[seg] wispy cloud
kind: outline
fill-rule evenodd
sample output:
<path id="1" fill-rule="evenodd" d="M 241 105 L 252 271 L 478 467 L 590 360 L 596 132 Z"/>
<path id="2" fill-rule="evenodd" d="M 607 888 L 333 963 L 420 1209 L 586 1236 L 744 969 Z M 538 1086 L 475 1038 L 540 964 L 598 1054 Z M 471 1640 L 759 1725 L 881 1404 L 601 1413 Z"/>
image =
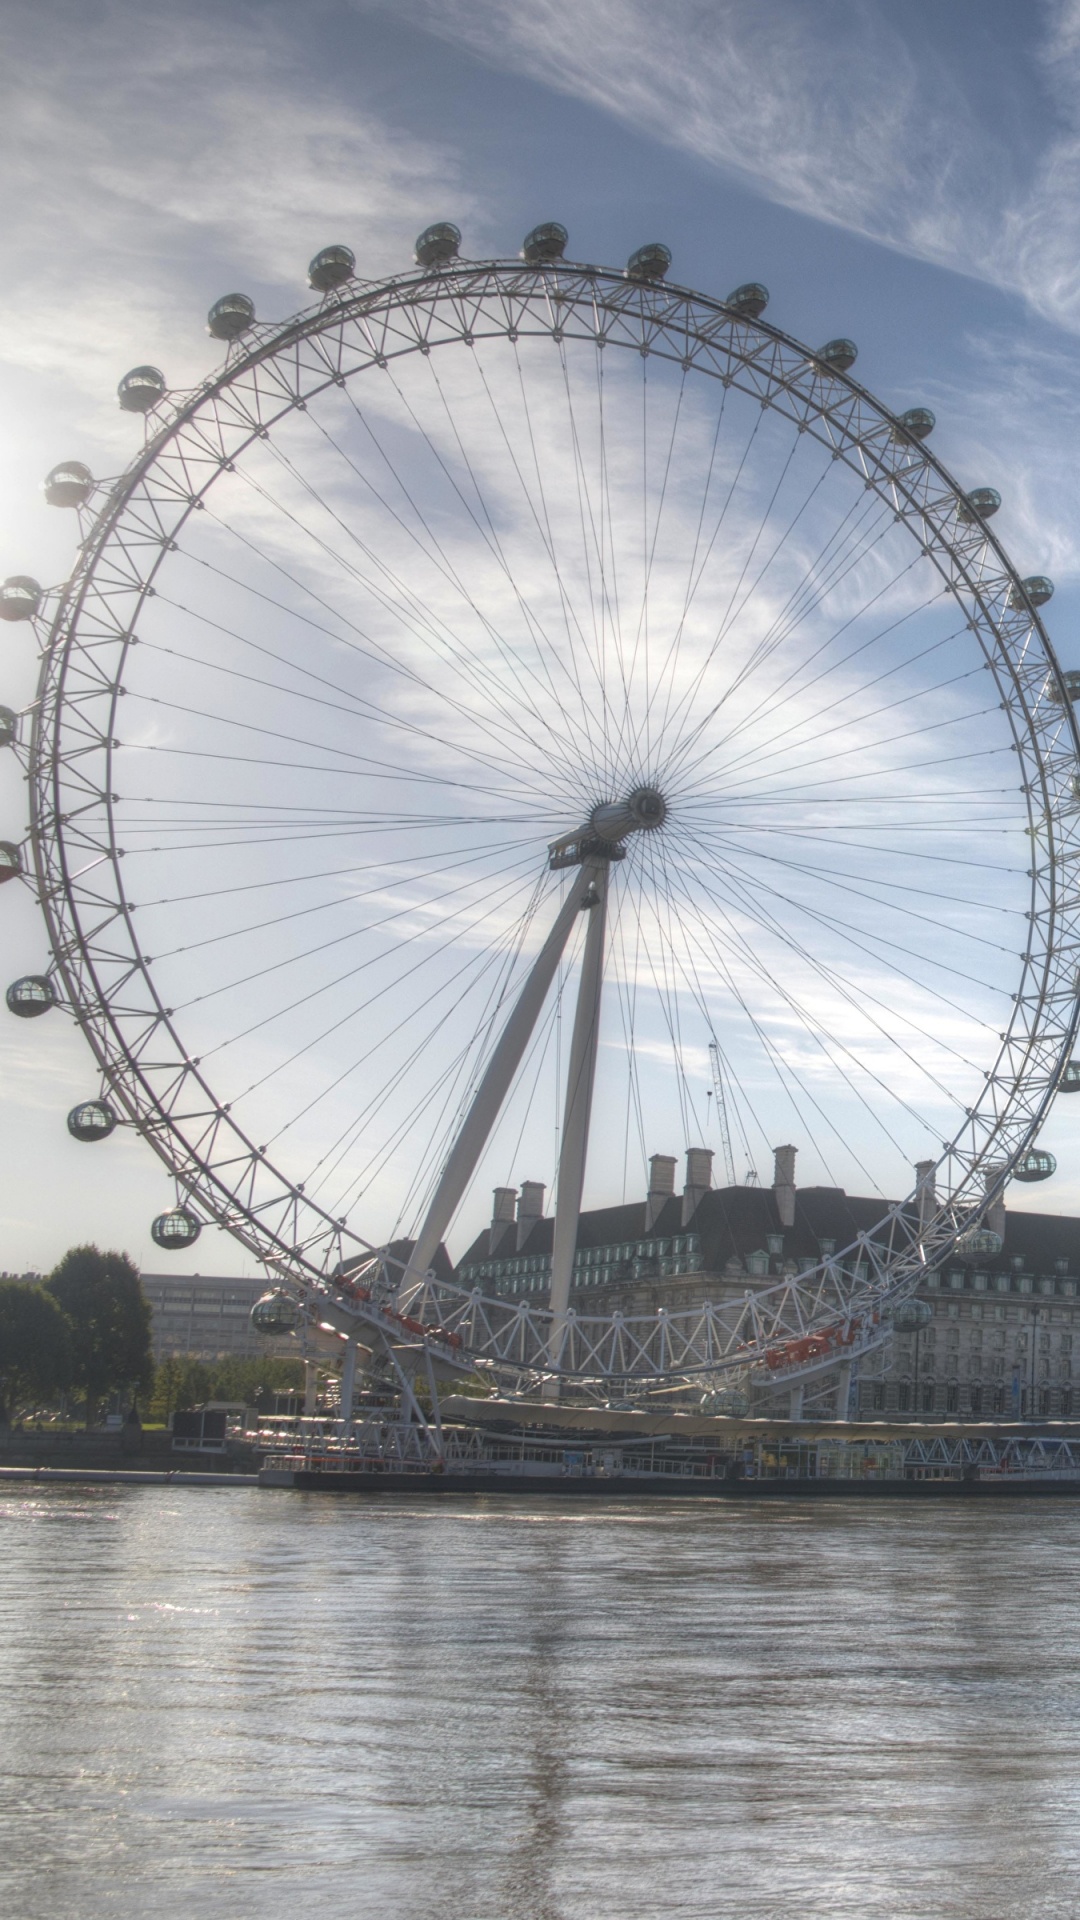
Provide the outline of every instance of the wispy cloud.
<path id="1" fill-rule="evenodd" d="M 433 31 L 464 44 L 493 64 L 515 69 L 608 111 L 631 126 L 734 173 L 779 204 L 1024 295 L 1038 310 L 1074 330 L 1080 330 L 1080 14 L 1077 0 L 1060 0 L 1026 13 L 1016 45 L 1030 84 L 1046 101 L 1042 141 L 1024 150 L 1008 139 L 978 93 L 978 56 L 963 64 L 928 37 L 916 42 L 895 9 L 843 0 L 807 7 L 794 0 L 767 0 L 750 7 L 737 0 L 671 0 L 661 9 L 646 0 L 537 0 L 525 9 L 512 0 L 411 0 L 411 11 Z"/>

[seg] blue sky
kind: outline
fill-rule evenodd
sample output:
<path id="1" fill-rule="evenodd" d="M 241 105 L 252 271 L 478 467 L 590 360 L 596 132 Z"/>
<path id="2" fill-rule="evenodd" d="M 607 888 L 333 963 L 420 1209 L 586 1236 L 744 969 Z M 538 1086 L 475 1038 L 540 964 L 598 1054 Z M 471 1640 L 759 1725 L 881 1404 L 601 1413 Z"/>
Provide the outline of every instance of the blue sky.
<path id="1" fill-rule="evenodd" d="M 996 484 L 1005 499 L 998 527 L 1023 572 L 1048 571 L 1058 585 L 1048 624 L 1065 666 L 1077 666 L 1080 335 L 1080 4 L 999 0 L 901 1 L 691 0 L 427 0 L 389 4 L 33 5 L 11 0 L 1 28 L 9 87 L 1 126 L 4 290 L 0 304 L 0 571 L 59 580 L 70 563 L 73 522 L 41 505 L 40 478 L 60 457 L 79 456 L 99 474 L 119 470 L 135 448 L 131 425 L 115 409 L 115 380 L 134 362 L 157 362 L 176 386 L 195 381 L 214 363 L 203 316 L 217 294 L 240 286 L 268 317 L 303 304 L 306 262 L 321 244 L 346 240 L 370 277 L 406 267 L 415 233 L 434 218 L 456 219 L 473 256 L 513 253 L 536 220 L 557 217 L 571 230 L 571 257 L 619 264 L 642 241 L 660 237 L 674 252 L 673 278 L 716 295 L 751 277 L 771 288 L 770 320 L 811 344 L 842 332 L 860 343 L 859 376 L 894 407 L 928 402 L 939 418 L 934 446 L 965 484 Z M 62 1116 L 92 1079 L 78 1036 L 56 1023 L 7 1023 L 0 1140 L 6 1175 L 4 1267 L 48 1266 L 75 1237 L 121 1244 L 151 1265 L 148 1219 L 169 1201 L 164 1175 L 135 1140 L 87 1150 L 66 1140 Z M 0 941 L 8 978 L 42 963 L 33 905 L 9 887 L 0 899 Z M 35 675 L 24 631 L 5 631 L 0 700 L 18 708 L 30 699 Z M 1063 1114 L 1051 1124 L 1062 1173 L 1040 1202 L 1080 1210 L 1072 1125 Z M 1 834 L 19 837 L 26 806 L 10 765 L 0 785 Z M 199 1251 L 201 1268 L 236 1266 L 238 1257 L 208 1234 Z"/>

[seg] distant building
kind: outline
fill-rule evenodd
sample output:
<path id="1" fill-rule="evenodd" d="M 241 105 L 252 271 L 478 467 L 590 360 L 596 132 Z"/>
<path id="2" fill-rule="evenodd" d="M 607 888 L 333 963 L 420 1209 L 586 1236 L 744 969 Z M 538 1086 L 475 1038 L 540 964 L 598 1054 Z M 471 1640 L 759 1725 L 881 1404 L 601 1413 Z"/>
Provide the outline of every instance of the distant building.
<path id="1" fill-rule="evenodd" d="M 918 1290 L 931 1307 L 931 1320 L 917 1333 L 897 1334 L 881 1359 L 865 1358 L 857 1396 L 858 1412 L 935 1417 L 1072 1417 L 1080 1408 L 1080 1219 L 1009 1211 L 999 1207 L 990 1223 L 1003 1241 L 1000 1253 L 953 1254 Z M 675 1159 L 655 1155 L 645 1199 L 581 1214 L 570 1304 L 580 1313 L 679 1311 L 706 1301 L 727 1301 L 805 1268 L 846 1247 L 881 1220 L 885 1202 L 846 1195 L 840 1188 L 795 1189 L 795 1149 L 778 1149 L 773 1187 L 712 1188 L 710 1153 L 691 1150 L 682 1193 L 675 1192 Z M 497 1188 L 492 1222 L 469 1248 L 456 1270 L 460 1284 L 500 1295 L 546 1298 L 550 1283 L 553 1219 L 543 1215 L 543 1187 L 527 1182 L 520 1191 Z"/>
<path id="2" fill-rule="evenodd" d="M 152 1312 L 151 1334 L 154 1358 L 158 1361 L 171 1355 L 189 1354 L 206 1360 L 230 1355 L 253 1356 L 285 1352 L 282 1342 L 258 1335 L 250 1324 L 250 1309 L 267 1288 L 266 1278 L 237 1279 L 214 1276 L 145 1273 L 141 1275 L 143 1290 Z"/>

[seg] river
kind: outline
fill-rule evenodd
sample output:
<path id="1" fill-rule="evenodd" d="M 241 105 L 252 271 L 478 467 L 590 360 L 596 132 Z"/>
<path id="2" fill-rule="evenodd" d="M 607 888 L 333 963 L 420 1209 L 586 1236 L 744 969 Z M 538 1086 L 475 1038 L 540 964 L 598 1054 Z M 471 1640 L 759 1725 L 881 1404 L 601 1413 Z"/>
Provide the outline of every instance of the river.
<path id="1" fill-rule="evenodd" d="M 0 1754 L 4 1840 L 0 1853 L 0 1912 L 14 1920 L 290 1920 L 309 1913 L 396 1920 L 1050 1920 L 1080 1908 L 1080 1502 L 626 1504 L 337 1498 L 289 1492 L 107 1487 L 0 1491 Z"/>

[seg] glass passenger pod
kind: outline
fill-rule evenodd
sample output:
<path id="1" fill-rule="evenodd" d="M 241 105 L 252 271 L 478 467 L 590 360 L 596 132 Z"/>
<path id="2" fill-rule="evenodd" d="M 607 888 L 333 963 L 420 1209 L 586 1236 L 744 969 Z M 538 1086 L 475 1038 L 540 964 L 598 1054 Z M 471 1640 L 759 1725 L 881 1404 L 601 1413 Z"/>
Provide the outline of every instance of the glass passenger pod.
<path id="1" fill-rule="evenodd" d="M 1048 603 L 1053 596 L 1054 588 L 1052 581 L 1048 577 L 1039 575 L 1023 579 L 1018 585 L 1014 584 L 1010 590 L 1007 603 L 1013 610 L 1023 610 L 1029 605 L 1034 608 L 1038 608 Z"/>
<path id="2" fill-rule="evenodd" d="M 43 489 L 47 505 L 62 508 L 77 508 L 85 504 L 94 486 L 92 471 L 83 462 L 72 460 L 60 463 L 50 471 L 43 483 Z"/>
<path id="3" fill-rule="evenodd" d="M 1002 503 L 1000 495 L 995 488 L 986 487 L 975 489 L 963 497 L 958 508 L 958 518 L 965 524 L 973 524 L 977 521 L 986 521 L 999 510 Z"/>
<path id="4" fill-rule="evenodd" d="M 22 858 L 20 848 L 14 843 L 0 840 L 0 884 L 19 877 L 23 870 Z"/>
<path id="5" fill-rule="evenodd" d="M 165 397 L 167 390 L 164 374 L 155 366 L 143 365 L 131 369 L 119 382 L 117 390 L 118 402 L 122 411 L 145 415 Z"/>
<path id="6" fill-rule="evenodd" d="M 960 1256 L 966 1258 L 974 1258 L 1000 1255 L 1004 1244 L 1002 1237 L 988 1227 L 982 1226 L 973 1228 L 960 1235 L 957 1241 L 957 1251 Z"/>
<path id="7" fill-rule="evenodd" d="M 914 407 L 906 411 L 897 418 L 897 427 L 901 432 L 901 436 L 921 442 L 928 437 L 936 425 L 936 417 L 930 409 L 923 407 Z"/>
<path id="8" fill-rule="evenodd" d="M 672 258 L 670 250 L 663 243 L 653 242 L 638 249 L 631 255 L 626 268 L 626 274 L 629 279 L 639 281 L 658 281 L 663 279 L 670 267 Z"/>
<path id="9" fill-rule="evenodd" d="M 95 1100 L 82 1103 L 73 1108 L 67 1115 L 67 1129 L 74 1139 L 86 1143 L 108 1138 L 116 1128 L 118 1121 L 116 1113 L 105 1100 Z"/>
<path id="10" fill-rule="evenodd" d="M 281 1336 L 292 1332 L 300 1323 L 301 1318 L 297 1304 L 284 1290 L 274 1289 L 261 1296 L 253 1305 L 250 1315 L 251 1326 L 258 1333 L 269 1336 Z"/>
<path id="11" fill-rule="evenodd" d="M 253 301 L 243 293 L 230 293 L 218 300 L 210 309 L 207 318 L 207 332 L 215 339 L 230 342 L 238 338 L 250 328 L 255 319 L 255 309 Z"/>
<path id="12" fill-rule="evenodd" d="M 1013 1178 L 1024 1183 L 1036 1183 L 1050 1178 L 1056 1173 L 1057 1163 L 1054 1155 L 1045 1150 L 1037 1149 L 1029 1149 L 1018 1161 L 1013 1169 Z"/>
<path id="13" fill-rule="evenodd" d="M 16 743 L 18 736 L 18 716 L 13 710 L 0 705 L 0 748 L 11 746 Z"/>
<path id="14" fill-rule="evenodd" d="M 439 222 L 431 225 L 420 234 L 415 243 L 414 256 L 419 265 L 429 268 L 438 268 L 447 265 L 458 256 L 461 240 L 460 230 L 451 222 Z"/>
<path id="15" fill-rule="evenodd" d="M 893 1329 L 898 1332 L 915 1332 L 928 1325 L 933 1316 L 933 1310 L 929 1302 L 916 1297 L 911 1297 L 899 1303 L 892 1313 Z"/>
<path id="16" fill-rule="evenodd" d="M 854 364 L 857 358 L 857 347 L 850 339 L 840 338 L 827 342 L 813 357 L 830 371 L 844 373 Z"/>
<path id="17" fill-rule="evenodd" d="M 1060 676 L 1061 686 L 1055 678 L 1049 678 L 1045 684 L 1045 693 L 1050 702 L 1055 705 L 1063 705 L 1067 701 L 1073 703 L 1080 699 L 1080 671 L 1063 671 Z M 1064 699 L 1062 692 L 1064 687 Z"/>
<path id="18" fill-rule="evenodd" d="M 1065 1093 L 1080 1091 L 1080 1060 L 1072 1059 L 1066 1063 L 1058 1083 L 1058 1092 Z"/>
<path id="19" fill-rule="evenodd" d="M 31 620 L 39 610 L 43 597 L 43 591 L 39 583 L 30 576 L 11 576 L 0 585 L 0 618 L 10 622 Z"/>
<path id="20" fill-rule="evenodd" d="M 558 222 L 547 222 L 537 226 L 526 236 L 520 253 L 527 264 L 534 265 L 557 262 L 563 258 L 568 241 L 568 231 Z"/>
<path id="21" fill-rule="evenodd" d="M 729 294 L 723 304 L 743 317 L 757 319 L 763 314 L 769 303 L 769 294 L 767 289 L 762 283 L 744 283 Z"/>
<path id="22" fill-rule="evenodd" d="M 202 1231 L 202 1223 L 187 1208 L 179 1207 L 155 1218 L 151 1226 L 151 1236 L 156 1245 L 166 1250 L 180 1250 L 194 1244 Z"/>
<path id="23" fill-rule="evenodd" d="M 36 1018 L 52 1009 L 57 1003 L 57 996 L 51 980 L 48 976 L 29 975 L 18 978 L 7 988 L 5 998 L 8 1010 L 17 1017 L 24 1019 Z"/>
<path id="24" fill-rule="evenodd" d="M 320 292 L 330 291 L 345 284 L 355 275 L 356 259 L 351 249 L 343 245 L 331 245 L 320 250 L 310 262 L 308 270 L 308 284 L 314 290 Z"/>

